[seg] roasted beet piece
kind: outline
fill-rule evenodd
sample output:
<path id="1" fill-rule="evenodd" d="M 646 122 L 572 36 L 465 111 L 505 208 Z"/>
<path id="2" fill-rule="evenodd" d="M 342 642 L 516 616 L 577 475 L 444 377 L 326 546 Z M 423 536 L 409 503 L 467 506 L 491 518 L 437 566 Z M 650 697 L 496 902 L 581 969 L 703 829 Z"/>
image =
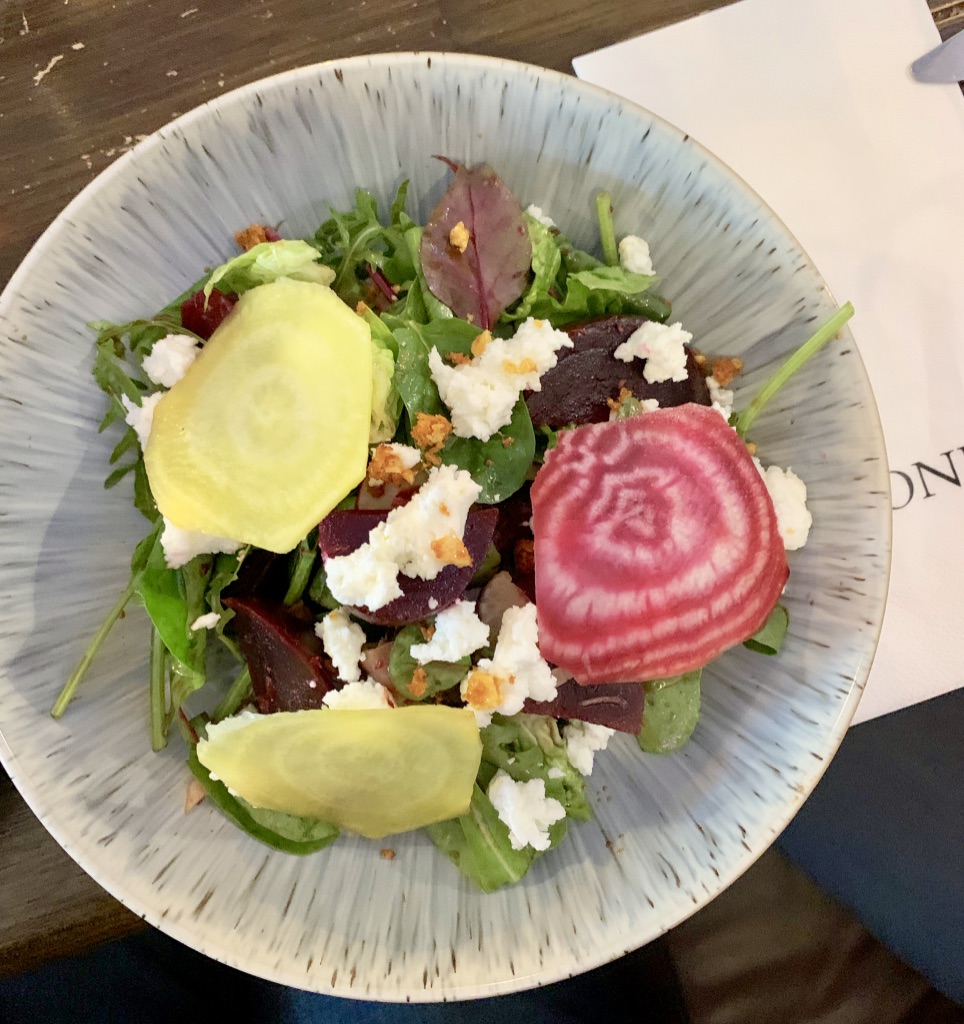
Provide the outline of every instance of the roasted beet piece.
<path id="1" fill-rule="evenodd" d="M 181 314 L 182 326 L 205 340 L 209 339 L 216 329 L 231 311 L 237 301 L 237 297 L 224 294 L 215 287 L 206 302 L 203 289 L 197 291 L 181 304 Z"/>
<path id="2" fill-rule="evenodd" d="M 616 315 L 568 327 L 567 331 L 574 344 L 573 349 L 562 349 L 557 353 L 558 363 L 541 377 L 541 391 L 528 393 L 525 400 L 534 425 L 556 428 L 568 425 L 607 421 L 611 412 L 606 400 L 618 398 L 621 387 L 627 387 L 638 400 L 656 398 L 663 409 L 691 402 L 709 406 L 711 402 L 705 380 L 691 351 L 687 360 L 688 377 L 685 381 L 650 384 L 642 374 L 646 363 L 638 358 L 629 363 L 616 359 L 613 353 L 647 319 L 637 316 Z"/>
<path id="3" fill-rule="evenodd" d="M 570 679 L 559 686 L 556 698 L 549 702 L 526 701 L 522 712 L 583 721 L 637 735 L 641 729 L 645 695 L 643 683 L 611 683 L 588 686 L 582 686 Z"/>
<path id="4" fill-rule="evenodd" d="M 373 611 L 364 607 L 352 608 L 359 617 L 385 626 L 398 626 L 417 621 L 453 605 L 462 595 L 486 553 L 494 532 L 499 512 L 493 507 L 471 509 L 468 514 L 463 540 L 473 560 L 471 565 L 461 568 L 450 565 L 445 567 L 433 581 L 399 575 L 402 596 Z M 349 554 L 367 541 L 371 530 L 387 517 L 388 511 L 354 510 L 334 510 L 319 526 L 319 547 L 325 560 Z"/>
<path id="5" fill-rule="evenodd" d="M 230 598 L 223 602 L 235 612 L 234 622 L 238 642 L 249 668 L 257 704 L 262 713 L 320 708 L 324 694 L 340 685 L 331 661 L 325 654 L 321 640 L 315 635 L 312 623 L 297 616 L 282 604 L 269 603 L 255 598 L 244 599 Z"/>

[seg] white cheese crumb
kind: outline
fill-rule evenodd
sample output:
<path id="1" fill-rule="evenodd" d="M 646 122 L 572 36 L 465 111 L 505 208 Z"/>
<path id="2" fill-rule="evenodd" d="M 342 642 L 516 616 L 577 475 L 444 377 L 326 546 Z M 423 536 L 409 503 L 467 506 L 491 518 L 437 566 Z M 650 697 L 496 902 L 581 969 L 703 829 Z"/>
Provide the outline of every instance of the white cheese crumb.
<path id="1" fill-rule="evenodd" d="M 557 694 L 557 683 L 550 667 L 541 656 L 538 647 L 538 631 L 535 604 L 528 603 L 520 607 L 508 608 L 503 614 L 493 659 L 479 659 L 478 668 L 495 676 L 499 682 L 501 702 L 498 706 L 485 708 L 485 712 L 498 712 L 509 717 L 520 712 L 527 697 L 540 702 L 553 700 Z M 468 675 L 459 689 L 466 703 Z"/>
<path id="2" fill-rule="evenodd" d="M 352 622 L 347 612 L 343 609 L 338 609 L 329 613 L 314 627 L 315 633 L 322 641 L 326 653 L 331 660 L 340 679 L 347 683 L 352 683 L 361 679 L 361 673 L 359 664 L 366 639 L 364 631 L 357 623 Z"/>
<path id="3" fill-rule="evenodd" d="M 734 391 L 722 388 L 713 376 L 705 378 L 709 393 L 713 409 L 719 412 L 728 422 L 733 410 L 734 396 Z"/>
<path id="4" fill-rule="evenodd" d="M 650 275 L 654 273 L 649 244 L 637 235 L 627 235 L 619 242 L 618 249 L 620 263 L 625 270 L 642 275 Z"/>
<path id="5" fill-rule="evenodd" d="M 550 217 L 538 206 L 531 204 L 526 208 L 525 212 L 535 220 L 550 229 L 556 227 L 554 220 Z"/>
<path id="6" fill-rule="evenodd" d="M 437 609 L 439 604 L 438 600 L 434 597 L 430 597 L 428 600 L 428 608 L 433 611 Z"/>
<path id="7" fill-rule="evenodd" d="M 512 411 L 523 389 L 541 390 L 540 376 L 557 364 L 557 351 L 564 347 L 572 347 L 573 343 L 566 333 L 555 329 L 546 321 L 536 320 L 530 317 L 518 329 L 511 339 L 493 338 L 479 355 L 466 364 L 451 366 L 445 363 L 437 350 L 433 348 L 429 354 L 429 366 L 443 402 L 450 410 L 454 433 L 460 437 L 475 437 L 485 441 L 511 420 Z"/>
<path id="8" fill-rule="evenodd" d="M 657 383 L 669 380 L 684 381 L 687 377 L 685 344 L 692 340 L 692 335 L 684 330 L 679 322 L 670 326 L 649 320 L 635 331 L 627 340 L 617 347 L 614 353 L 615 357 L 628 363 L 634 358 L 643 358 L 647 361 L 643 371 L 644 378 L 650 383 Z"/>
<path id="9" fill-rule="evenodd" d="M 489 631 L 488 626 L 478 618 L 473 602 L 462 600 L 439 613 L 435 622 L 435 630 L 430 642 L 411 646 L 410 652 L 417 662 L 425 664 L 431 661 L 455 662 L 470 655 L 488 643 Z"/>
<path id="10" fill-rule="evenodd" d="M 600 725 L 579 721 L 572 721 L 563 728 L 562 733 L 570 763 L 584 776 L 592 775 L 594 752 L 606 749 L 610 738 L 614 735 L 615 730 Z"/>
<path id="11" fill-rule="evenodd" d="M 764 469 L 758 458 L 753 459 L 764 480 L 774 506 L 778 528 L 786 550 L 796 550 L 803 547 L 807 542 L 812 521 L 812 517 L 806 506 L 807 490 L 805 483 L 789 468 L 785 471 L 775 465 Z"/>
<path id="12" fill-rule="evenodd" d="M 432 552 L 432 542 L 453 534 L 462 539 L 469 508 L 479 495 L 481 488 L 466 471 L 447 465 L 432 468 L 426 481 L 407 504 L 391 510 L 386 519 L 371 531 L 368 541 L 350 554 L 329 559 L 324 563 L 328 586 L 335 599 L 342 603 L 377 610 L 401 595 L 398 574 L 430 580 L 435 578 L 447 564 Z M 447 514 L 440 509 L 444 504 Z"/>
<path id="13" fill-rule="evenodd" d="M 489 784 L 487 795 L 497 812 L 498 816 L 509 829 L 509 840 L 513 849 L 520 850 L 528 846 L 540 851 L 548 850 L 550 843 L 549 826 L 565 817 L 565 809 L 559 801 L 551 797 L 546 797 L 544 779 L 532 779 L 525 782 L 516 782 L 505 771 L 500 769 Z"/>
<path id="14" fill-rule="evenodd" d="M 205 630 L 214 628 L 219 624 L 220 616 L 218 612 L 211 612 L 200 616 L 191 623 L 190 630 L 193 631 Z"/>
<path id="15" fill-rule="evenodd" d="M 161 542 L 167 567 L 173 569 L 181 567 L 197 555 L 212 553 L 233 553 L 241 547 L 242 542 L 197 531 L 184 530 L 172 523 L 165 516 Z"/>
<path id="16" fill-rule="evenodd" d="M 556 766 L 552 766 L 548 771 L 548 777 L 553 780 L 565 778 L 565 772 L 560 768 Z"/>
<path id="17" fill-rule="evenodd" d="M 154 383 L 168 388 L 172 387 L 181 379 L 200 351 L 200 346 L 194 337 L 182 334 L 170 334 L 158 340 L 143 361 L 143 369 Z"/>
<path id="18" fill-rule="evenodd" d="M 135 430 L 142 450 L 146 447 L 152 427 L 153 413 L 157 404 L 163 396 L 162 391 L 142 396 L 141 405 L 137 406 L 125 395 L 121 395 L 121 401 L 126 411 L 125 422 Z"/>
<path id="19" fill-rule="evenodd" d="M 370 679 L 351 682 L 339 689 L 327 692 L 322 699 L 323 705 L 333 710 L 365 710 L 389 708 L 393 707 L 388 690 L 382 685 Z"/>

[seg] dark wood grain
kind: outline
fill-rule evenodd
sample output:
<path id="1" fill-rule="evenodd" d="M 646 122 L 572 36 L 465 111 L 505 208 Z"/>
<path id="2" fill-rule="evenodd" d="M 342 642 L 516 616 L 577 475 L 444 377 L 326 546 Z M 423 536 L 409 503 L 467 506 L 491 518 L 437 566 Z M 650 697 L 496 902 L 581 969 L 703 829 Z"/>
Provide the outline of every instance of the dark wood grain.
<path id="1" fill-rule="evenodd" d="M 360 53 L 420 49 L 457 50 L 527 61 L 570 73 L 573 56 L 725 4 L 728 0 L 528 0 L 156 0 L 118 0 L 96 4 L 79 0 L 0 0 L 0 286 L 4 285 L 36 239 L 71 198 L 124 151 L 180 113 L 242 84 L 300 65 Z M 0 770 L 0 974 L 19 970 L 137 928 L 141 922 L 86 876 L 49 837 Z M 964 3 L 928 0 L 944 36 L 964 26 Z"/>

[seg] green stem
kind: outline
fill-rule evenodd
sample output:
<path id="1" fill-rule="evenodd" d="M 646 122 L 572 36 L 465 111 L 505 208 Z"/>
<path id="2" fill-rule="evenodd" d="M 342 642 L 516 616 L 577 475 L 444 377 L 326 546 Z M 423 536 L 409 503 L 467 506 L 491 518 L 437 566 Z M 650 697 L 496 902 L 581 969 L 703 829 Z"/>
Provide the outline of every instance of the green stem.
<path id="1" fill-rule="evenodd" d="M 97 632 L 90 642 L 52 707 L 50 713 L 55 718 L 60 718 L 66 710 L 97 652 L 115 622 L 120 616 L 133 595 L 139 576 L 132 578 L 116 603 L 110 610 Z"/>
<path id="2" fill-rule="evenodd" d="M 608 192 L 602 191 L 596 197 L 596 209 L 602 247 L 605 262 L 610 266 L 617 266 L 619 262 L 618 249 L 615 234 L 611 202 L 611 198 Z"/>
<path id="3" fill-rule="evenodd" d="M 251 678 L 249 669 L 245 667 L 240 673 L 225 696 L 213 711 L 212 718 L 215 724 L 235 713 L 248 697 L 251 691 Z"/>
<path id="4" fill-rule="evenodd" d="M 289 583 L 284 599 L 284 604 L 290 606 L 300 600 L 309 582 L 316 560 L 316 554 L 314 545 L 311 540 L 305 539 L 299 547 Z"/>
<path id="5" fill-rule="evenodd" d="M 835 336 L 844 325 L 854 314 L 854 308 L 848 301 L 784 362 L 759 390 L 749 405 L 730 421 L 740 436 L 744 438 L 755 420 L 772 398 L 803 365 L 810 359 L 831 339 Z"/>
<path id="6" fill-rule="evenodd" d="M 156 627 L 152 631 L 150 647 L 150 704 L 151 744 L 154 751 L 161 751 L 167 745 L 166 711 L 166 690 L 165 686 L 167 654 L 167 649 Z"/>

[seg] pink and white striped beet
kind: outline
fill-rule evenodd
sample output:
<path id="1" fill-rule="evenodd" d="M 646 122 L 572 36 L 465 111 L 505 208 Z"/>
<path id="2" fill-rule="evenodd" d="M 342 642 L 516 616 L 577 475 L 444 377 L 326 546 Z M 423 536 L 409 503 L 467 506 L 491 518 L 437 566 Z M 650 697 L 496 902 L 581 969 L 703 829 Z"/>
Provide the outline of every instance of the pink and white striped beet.
<path id="1" fill-rule="evenodd" d="M 582 684 L 666 678 L 703 666 L 725 650 L 749 638 L 763 625 L 785 586 L 789 570 L 771 499 L 744 442 L 716 411 L 692 404 L 561 432 L 532 486 L 536 597 L 541 656 L 566 669 Z"/>

